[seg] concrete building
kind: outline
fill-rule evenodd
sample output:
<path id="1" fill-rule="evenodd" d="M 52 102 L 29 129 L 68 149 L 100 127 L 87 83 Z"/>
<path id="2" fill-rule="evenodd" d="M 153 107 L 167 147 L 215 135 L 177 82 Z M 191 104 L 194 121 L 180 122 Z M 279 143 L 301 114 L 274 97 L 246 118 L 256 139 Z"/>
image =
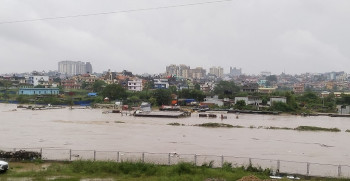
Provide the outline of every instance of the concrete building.
<path id="1" fill-rule="evenodd" d="M 62 80 L 61 82 L 61 86 L 65 89 L 81 89 L 81 83 L 80 83 L 77 81 L 73 79 L 69 79 L 65 80 Z"/>
<path id="2" fill-rule="evenodd" d="M 293 92 L 297 94 L 305 93 L 304 92 L 305 89 L 303 84 L 297 84 L 293 86 Z"/>
<path id="3" fill-rule="evenodd" d="M 259 85 L 256 83 L 252 83 L 244 85 L 243 85 L 241 89 L 242 89 L 242 92 L 246 92 L 251 93 L 258 92 Z"/>
<path id="4" fill-rule="evenodd" d="M 86 62 L 86 73 L 92 74 L 93 71 L 92 66 L 90 62 Z"/>
<path id="5" fill-rule="evenodd" d="M 29 84 L 35 86 L 41 85 L 44 86 L 48 86 L 49 84 L 49 76 L 29 76 L 27 82 Z"/>
<path id="6" fill-rule="evenodd" d="M 203 102 L 200 103 L 200 105 L 208 105 L 208 106 L 212 105 L 223 106 L 224 104 L 223 100 L 218 98 L 218 96 L 213 96 L 215 97 L 206 97 Z"/>
<path id="7" fill-rule="evenodd" d="M 278 102 L 287 103 L 287 101 L 286 97 L 270 97 L 270 102 L 268 103 L 271 107 L 272 106 L 274 102 Z"/>
<path id="8" fill-rule="evenodd" d="M 263 71 L 259 74 L 262 76 L 267 76 L 265 77 L 270 76 L 271 76 L 271 72 L 267 71 Z"/>
<path id="9" fill-rule="evenodd" d="M 154 88 L 157 89 L 167 89 L 169 88 L 169 84 L 168 79 L 154 79 Z"/>
<path id="10" fill-rule="evenodd" d="M 58 95 L 59 93 L 59 89 L 57 88 L 20 88 L 18 92 L 19 95 Z"/>
<path id="11" fill-rule="evenodd" d="M 133 81 L 128 81 L 128 90 L 133 91 L 142 91 L 143 89 L 143 85 L 142 80 L 131 80 Z"/>
<path id="12" fill-rule="evenodd" d="M 179 75 L 184 78 L 189 78 L 189 73 L 190 67 L 183 64 L 182 63 L 179 67 Z"/>
<path id="13" fill-rule="evenodd" d="M 276 87 L 272 88 L 259 87 L 258 90 L 259 93 L 268 94 L 270 94 L 276 91 Z"/>
<path id="14" fill-rule="evenodd" d="M 350 106 L 345 106 L 337 105 L 338 114 L 342 114 L 340 115 L 346 114 L 350 114 Z"/>
<path id="15" fill-rule="evenodd" d="M 59 62 L 58 63 L 58 72 L 65 75 L 71 76 L 81 74 L 92 73 L 92 66 L 89 61 L 87 63 L 79 61 L 61 61 Z"/>
<path id="16" fill-rule="evenodd" d="M 224 71 L 224 69 L 223 68 L 219 66 L 220 67 L 212 67 L 209 69 L 209 73 L 212 75 L 216 75 L 215 76 L 220 78 L 223 77 Z"/>
<path id="17" fill-rule="evenodd" d="M 205 75 L 206 77 L 206 70 L 201 67 L 197 67 L 194 69 L 190 69 L 189 72 L 190 78 L 196 79 L 200 79 L 204 78 Z"/>
<path id="18" fill-rule="evenodd" d="M 206 70 L 201 67 L 198 67 L 194 69 L 190 69 L 190 67 L 182 64 L 178 66 L 173 64 L 166 67 L 166 73 L 165 73 L 167 77 L 173 76 L 185 78 L 199 79 L 204 78 L 204 77 L 206 74 Z"/>
<path id="19" fill-rule="evenodd" d="M 166 75 L 169 76 L 173 76 L 185 78 L 189 78 L 189 73 L 190 67 L 183 64 L 181 64 L 178 66 L 173 64 L 166 67 Z"/>
<path id="20" fill-rule="evenodd" d="M 248 96 L 246 97 L 235 97 L 234 103 L 236 104 L 237 102 L 242 100 L 245 101 L 246 105 L 258 105 L 262 104 L 262 100 L 258 97 L 252 96 Z"/>
<path id="21" fill-rule="evenodd" d="M 235 67 L 234 68 L 230 67 L 230 75 L 233 76 L 237 77 L 241 75 L 242 75 L 242 70 L 240 67 L 239 69 Z"/>

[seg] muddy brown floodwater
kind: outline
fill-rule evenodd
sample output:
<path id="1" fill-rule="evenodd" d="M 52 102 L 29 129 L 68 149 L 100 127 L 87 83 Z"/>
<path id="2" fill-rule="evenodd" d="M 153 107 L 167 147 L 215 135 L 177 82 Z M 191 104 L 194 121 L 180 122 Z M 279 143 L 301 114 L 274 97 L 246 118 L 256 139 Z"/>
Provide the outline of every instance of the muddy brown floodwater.
<path id="1" fill-rule="evenodd" d="M 225 155 L 234 156 L 314 162 L 332 164 L 343 164 L 350 165 L 350 146 L 349 142 L 350 134 L 344 131 L 350 128 L 350 118 L 333 118 L 324 116 L 312 117 L 305 117 L 285 115 L 274 116 L 270 115 L 255 115 L 241 114 L 237 120 L 235 114 L 227 114 L 228 119 L 223 120 L 219 118 L 215 119 L 201 118 L 195 112 L 192 117 L 179 119 L 159 118 L 144 118 L 129 116 L 122 116 L 118 114 L 102 114 L 103 110 L 99 109 L 74 109 L 36 110 L 16 109 L 17 105 L 7 104 L 0 104 L 0 148 L 55 148 L 108 151 L 118 150 L 122 151 L 167 153 L 172 152 L 194 154 Z M 331 128 L 336 127 L 342 130 L 341 132 L 322 132 L 240 128 L 207 128 L 192 126 L 200 123 L 215 122 L 248 127 L 270 126 L 294 128 L 301 125 Z M 166 124 L 175 122 L 183 124 L 186 126 L 171 126 Z"/>

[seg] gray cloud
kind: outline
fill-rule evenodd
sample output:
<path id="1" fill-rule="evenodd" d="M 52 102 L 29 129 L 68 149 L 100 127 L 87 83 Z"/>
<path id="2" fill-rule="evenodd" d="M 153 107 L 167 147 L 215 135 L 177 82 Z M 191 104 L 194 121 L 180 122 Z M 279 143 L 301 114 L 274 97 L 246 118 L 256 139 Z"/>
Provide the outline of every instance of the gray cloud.
<path id="1" fill-rule="evenodd" d="M 333 1 L 327 0 L 311 0 L 307 1 L 299 0 L 234 0 L 229 2 L 206 5 L 147 11 L 44 21 L 0 25 L 0 59 L 4 66 L 0 67 L 1 73 L 37 70 L 57 70 L 57 62 L 63 60 L 70 60 L 91 61 L 95 70 L 99 72 L 108 69 L 119 71 L 127 69 L 137 73 L 156 73 L 163 72 L 167 64 L 187 64 L 192 67 L 201 66 L 208 68 L 212 66 L 221 66 L 228 70 L 229 66 L 242 67 L 245 73 L 258 73 L 263 70 L 280 73 L 285 69 L 287 73 L 320 72 L 344 70 L 350 66 L 350 40 L 348 19 L 350 19 L 350 1 L 344 0 Z M 30 1 L 10 0 L 3 0 L 0 4 L 0 21 L 18 20 L 113 11 L 153 7 L 196 2 L 204 2 L 199 0 L 184 1 L 156 0 L 143 1 L 139 0 L 130 1 L 124 0 L 78 0 L 74 1 L 62 0 L 34 0 Z"/>

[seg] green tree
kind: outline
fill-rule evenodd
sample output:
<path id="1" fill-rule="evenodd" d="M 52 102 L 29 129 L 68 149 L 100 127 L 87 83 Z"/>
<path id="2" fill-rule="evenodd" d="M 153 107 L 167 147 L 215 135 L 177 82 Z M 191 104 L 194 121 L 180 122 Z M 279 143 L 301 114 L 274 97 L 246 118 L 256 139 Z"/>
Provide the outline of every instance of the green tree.
<path id="1" fill-rule="evenodd" d="M 53 77 L 53 82 L 57 83 L 61 83 L 61 78 L 57 77 L 55 77 L 54 79 Z"/>
<path id="2" fill-rule="evenodd" d="M 162 105 L 169 105 L 171 101 L 171 92 L 167 89 L 157 89 L 157 90 L 153 92 L 153 97 L 156 99 L 157 105 L 161 106 Z"/>
<path id="3" fill-rule="evenodd" d="M 144 91 L 145 89 L 146 91 L 150 89 L 153 89 L 154 87 L 154 83 L 151 79 L 150 81 L 146 82 L 144 87 Z"/>
<path id="4" fill-rule="evenodd" d="M 94 92 L 102 92 L 100 91 L 104 90 L 104 88 L 106 85 L 106 83 L 105 82 L 101 80 L 98 80 L 94 82 L 92 88 Z"/>
<path id="5" fill-rule="evenodd" d="M 152 106 L 158 105 L 157 104 L 157 99 L 153 97 L 152 97 L 150 98 L 149 99 L 149 104 L 150 102 Z"/>
<path id="6" fill-rule="evenodd" d="M 196 90 L 200 90 L 200 86 L 197 82 L 194 86 L 195 91 Z"/>
<path id="7" fill-rule="evenodd" d="M 244 100 L 240 100 L 238 101 L 237 101 L 234 107 L 236 108 L 234 109 L 238 109 L 241 110 L 245 108 L 246 106 L 246 102 Z"/>
<path id="8" fill-rule="evenodd" d="M 269 75 L 271 76 L 267 76 L 266 79 L 267 81 L 272 82 L 277 82 L 277 76 L 275 75 Z"/>
<path id="9" fill-rule="evenodd" d="M 140 102 L 141 101 L 139 97 L 135 95 L 134 95 L 130 97 L 128 97 L 128 101 L 132 104 L 134 105 Z"/>
<path id="10" fill-rule="evenodd" d="M 285 96 L 287 100 L 287 103 L 291 108 L 295 110 L 296 109 L 298 109 L 298 106 L 296 102 L 295 95 L 291 92 L 287 92 L 286 91 Z"/>
<path id="11" fill-rule="evenodd" d="M 182 98 L 184 99 L 187 98 L 185 99 L 192 98 L 190 92 L 190 90 L 188 89 L 183 89 L 179 91 L 178 94 L 179 98 Z"/>
<path id="12" fill-rule="evenodd" d="M 12 82 L 7 80 L 4 80 L 0 82 L 0 86 L 3 87 L 4 91 L 3 96 L 6 100 L 7 99 L 9 98 L 8 91 L 12 85 Z"/>
<path id="13" fill-rule="evenodd" d="M 206 96 L 203 92 L 203 91 L 198 90 L 194 89 L 191 90 L 187 89 L 181 89 L 183 90 L 179 91 L 179 98 L 190 99 L 195 99 L 197 101 L 203 101 Z"/>
<path id="14" fill-rule="evenodd" d="M 224 95 L 224 98 L 225 96 L 230 97 L 239 92 L 240 90 L 240 88 L 232 81 L 220 81 L 216 86 L 214 89 L 214 93 L 218 95 Z"/>
<path id="15" fill-rule="evenodd" d="M 350 95 L 342 94 L 341 95 L 340 99 L 337 100 L 337 104 L 348 105 L 350 105 Z"/>
<path id="16" fill-rule="evenodd" d="M 170 88 L 169 89 L 172 94 L 177 94 L 177 87 L 173 85 L 168 87 Z"/>
<path id="17" fill-rule="evenodd" d="M 30 102 L 29 99 L 31 97 L 24 95 L 20 95 L 15 99 L 21 104 L 29 103 Z"/>
<path id="18" fill-rule="evenodd" d="M 115 84 L 111 84 L 109 85 L 108 85 L 103 89 L 101 94 L 105 97 L 107 97 L 111 100 L 122 100 L 126 98 L 127 96 L 126 90 L 120 85 Z"/>
<path id="19" fill-rule="evenodd" d="M 286 103 L 282 102 L 273 102 L 269 109 L 271 111 L 276 111 L 287 112 L 291 112 L 295 110 Z"/>
<path id="20" fill-rule="evenodd" d="M 147 90 L 143 90 L 145 91 L 141 91 L 137 93 L 137 94 L 141 100 L 146 101 L 150 99 L 151 97 L 151 92 Z"/>
<path id="21" fill-rule="evenodd" d="M 85 81 L 83 81 L 81 85 L 81 88 L 84 89 L 88 89 L 90 84 Z"/>
<path id="22" fill-rule="evenodd" d="M 190 93 L 191 97 L 197 101 L 202 101 L 204 100 L 206 96 L 203 91 L 197 90 L 198 89 L 194 89 L 190 91 Z"/>

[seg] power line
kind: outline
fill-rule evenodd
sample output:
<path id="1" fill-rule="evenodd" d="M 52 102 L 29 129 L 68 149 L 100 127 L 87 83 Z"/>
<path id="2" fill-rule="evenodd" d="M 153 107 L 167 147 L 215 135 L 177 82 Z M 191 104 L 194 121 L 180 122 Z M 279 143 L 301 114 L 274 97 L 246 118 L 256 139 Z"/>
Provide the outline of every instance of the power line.
<path id="1" fill-rule="evenodd" d="M 20 20 L 8 21 L 4 21 L 0 22 L 0 25 L 4 24 L 8 24 L 21 23 L 28 22 L 41 21 L 48 20 L 65 19 L 72 18 L 85 17 L 92 16 L 107 15 L 111 14 L 128 13 L 143 11 L 147 11 L 164 9 L 175 8 L 190 6 L 202 5 L 209 4 L 220 3 L 232 1 L 233 0 L 217 0 L 215 1 L 208 1 L 195 3 L 183 4 L 174 5 L 146 8 L 133 9 L 117 11 L 105 12 L 96 13 L 86 14 L 74 15 L 62 16 L 52 17 L 33 19 Z"/>

